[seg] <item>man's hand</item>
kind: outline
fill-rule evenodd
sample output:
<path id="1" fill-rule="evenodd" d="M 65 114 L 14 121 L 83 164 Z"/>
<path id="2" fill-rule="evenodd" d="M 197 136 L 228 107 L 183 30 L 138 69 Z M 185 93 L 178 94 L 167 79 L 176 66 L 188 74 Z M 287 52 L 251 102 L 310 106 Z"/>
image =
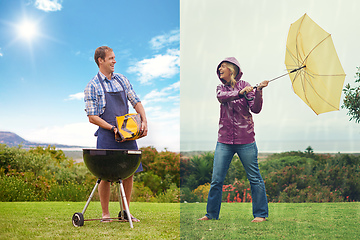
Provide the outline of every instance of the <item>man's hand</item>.
<path id="1" fill-rule="evenodd" d="M 148 130 L 147 121 L 145 111 L 141 102 L 139 102 L 135 105 L 134 109 L 135 107 L 136 112 L 140 114 L 142 123 L 141 124 L 140 134 L 140 138 L 143 137 L 147 136 Z"/>
<path id="2" fill-rule="evenodd" d="M 147 122 L 146 121 L 142 121 L 141 126 L 140 133 L 140 137 L 144 137 L 147 136 L 148 130 Z"/>
<path id="3" fill-rule="evenodd" d="M 122 139 L 122 141 L 118 130 L 116 127 L 114 128 L 115 140 L 118 142 L 125 142 L 125 139 Z"/>

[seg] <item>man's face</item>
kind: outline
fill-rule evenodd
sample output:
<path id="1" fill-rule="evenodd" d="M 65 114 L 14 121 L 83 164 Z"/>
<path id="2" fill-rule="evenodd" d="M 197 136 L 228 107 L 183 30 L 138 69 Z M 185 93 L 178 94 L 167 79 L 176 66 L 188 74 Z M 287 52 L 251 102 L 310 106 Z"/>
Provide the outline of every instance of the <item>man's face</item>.
<path id="1" fill-rule="evenodd" d="M 114 71 L 114 66 L 116 62 L 115 57 L 115 55 L 113 51 L 107 51 L 106 54 L 105 59 L 99 59 L 99 62 L 101 69 L 107 73 L 113 73 Z"/>

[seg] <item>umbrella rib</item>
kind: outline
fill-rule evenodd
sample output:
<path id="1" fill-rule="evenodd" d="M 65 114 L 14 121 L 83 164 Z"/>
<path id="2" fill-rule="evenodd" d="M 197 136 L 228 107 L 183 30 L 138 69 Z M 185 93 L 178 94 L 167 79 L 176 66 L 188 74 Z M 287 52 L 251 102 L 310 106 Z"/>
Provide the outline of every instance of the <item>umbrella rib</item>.
<path id="1" fill-rule="evenodd" d="M 314 78 L 314 74 L 310 74 L 310 73 L 302 69 L 300 69 L 300 70 L 296 72 L 296 74 L 293 80 L 291 78 L 289 79 L 293 81 L 291 82 L 294 82 L 298 76 L 302 73 L 305 75 L 307 75 L 313 78 Z"/>
<path id="2" fill-rule="evenodd" d="M 288 72 L 290 70 L 294 70 L 294 69 L 299 68 L 304 65 L 300 65 L 300 62 L 294 54 L 287 48 L 286 49 L 288 52 L 295 65 L 288 65 L 286 66 L 293 67 L 293 69 L 291 69 L 287 68 Z"/>
<path id="3" fill-rule="evenodd" d="M 305 76 L 304 77 L 305 81 L 308 82 L 308 83 L 310 86 L 314 91 L 317 96 L 327 104 L 335 109 L 339 109 L 338 108 L 334 106 L 322 97 L 316 90 L 311 83 L 309 79 Z M 313 108 L 313 107 L 309 100 L 308 99 L 305 89 L 305 86 L 303 82 L 302 83 L 302 84 L 304 95 L 306 99 L 307 103 L 310 107 L 312 110 Z M 303 73 L 310 75 L 308 76 L 312 76 L 306 72 Z M 316 113 L 314 110 L 313 111 Z"/>
<path id="4" fill-rule="evenodd" d="M 296 41 L 295 47 L 296 53 L 296 59 L 298 62 L 298 64 L 296 65 L 301 66 L 302 66 L 306 58 L 305 57 L 304 61 L 300 61 L 301 60 L 298 48 L 298 42 L 297 44 L 298 35 L 300 34 L 300 30 L 304 21 L 306 14 L 302 17 L 301 23 L 299 25 L 298 30 L 297 28 L 296 39 L 295 37 Z M 301 65 L 299 63 L 301 62 Z"/>
<path id="5" fill-rule="evenodd" d="M 331 37 L 331 34 L 328 34 L 327 37 L 326 37 L 311 49 L 311 51 L 309 51 L 309 52 L 306 56 L 303 62 L 302 63 L 303 65 L 305 61 L 306 62 L 307 59 L 315 49 L 316 48 L 321 44 L 328 38 Z"/>
<path id="6" fill-rule="evenodd" d="M 318 76 L 346 76 L 346 74 L 332 74 L 328 75 L 320 74 L 315 74 Z"/>
<path id="7" fill-rule="evenodd" d="M 321 44 L 328 38 L 332 35 L 330 34 L 329 34 L 321 41 L 315 46 L 310 51 L 306 56 L 302 63 L 299 58 L 295 58 L 299 63 L 300 61 L 302 66 L 303 65 L 304 65 L 306 61 L 311 54 L 315 49 L 317 47 Z M 317 96 L 321 99 L 327 104 L 335 109 L 337 109 L 337 108 L 324 99 L 315 89 L 308 78 L 305 76 L 304 77 L 305 81 L 309 83 L 310 87 L 313 89 Z M 308 99 L 305 89 L 305 86 L 303 82 L 302 81 L 302 86 L 305 98 L 307 103 L 310 107 L 312 109 L 314 108 Z M 305 71 L 300 71 L 304 73 L 304 75 L 310 75 L 308 76 L 313 77 L 311 74 Z M 294 76 L 293 83 L 296 79 L 300 74 L 300 72 L 297 72 L 295 78 Z M 342 76 L 340 75 L 316 75 L 319 76 Z M 297 56 L 299 56 L 298 52 L 298 47 L 296 44 L 296 48 Z M 314 110 L 313 111 L 316 113 Z"/>
<path id="8" fill-rule="evenodd" d="M 299 66 L 299 62 L 300 62 L 294 54 L 287 48 L 286 49 L 291 57 L 291 58 L 293 61 L 296 67 Z"/>

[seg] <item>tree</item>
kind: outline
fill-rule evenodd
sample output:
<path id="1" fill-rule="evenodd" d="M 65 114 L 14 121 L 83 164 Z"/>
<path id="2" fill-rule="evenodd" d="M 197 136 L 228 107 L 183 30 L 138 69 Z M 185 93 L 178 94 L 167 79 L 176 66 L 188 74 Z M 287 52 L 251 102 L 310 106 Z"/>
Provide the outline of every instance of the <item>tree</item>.
<path id="1" fill-rule="evenodd" d="M 309 145 L 306 149 L 306 153 L 309 155 L 313 154 L 313 148 L 310 146 Z"/>
<path id="2" fill-rule="evenodd" d="M 212 172 L 213 162 L 213 158 L 209 158 L 209 157 L 211 153 L 207 153 L 200 156 L 196 156 L 192 157 L 191 161 L 192 171 L 194 175 L 198 182 L 198 185 L 202 185 L 206 183 L 210 183 L 211 182 Z"/>
<path id="3" fill-rule="evenodd" d="M 349 121 L 353 120 L 357 123 L 360 123 L 360 86 L 355 87 L 351 87 L 348 83 L 343 90 L 344 94 L 345 94 L 345 98 L 341 107 L 344 108 L 348 109 L 348 111 L 347 115 L 351 116 Z M 355 83 L 360 83 L 360 67 L 357 67 L 358 72 L 356 74 L 355 79 L 356 77 Z"/>

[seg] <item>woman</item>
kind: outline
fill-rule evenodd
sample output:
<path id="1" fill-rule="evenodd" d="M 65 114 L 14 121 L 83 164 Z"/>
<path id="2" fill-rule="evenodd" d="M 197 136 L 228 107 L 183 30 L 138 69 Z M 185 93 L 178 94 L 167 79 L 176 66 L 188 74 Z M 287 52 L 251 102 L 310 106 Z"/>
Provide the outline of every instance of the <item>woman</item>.
<path id="1" fill-rule="evenodd" d="M 264 182 L 259 171 L 257 158 L 258 152 L 255 140 L 254 125 L 250 111 L 254 113 L 260 113 L 262 106 L 262 89 L 268 85 L 268 81 L 264 81 L 258 86 L 254 92 L 250 84 L 240 79 L 242 74 L 238 61 L 233 57 L 222 60 L 217 68 L 217 75 L 222 83 L 217 88 L 217 97 L 220 103 L 220 116 L 217 147 L 215 151 L 211 187 L 208 195 L 207 208 L 207 214 L 198 220 L 219 219 L 219 215 L 222 197 L 222 188 L 225 177 L 234 154 L 237 153 L 244 167 L 251 186 L 253 211 L 254 218 L 251 222 L 260 222 L 265 221 L 268 216 L 268 206 Z M 254 100 L 246 100 L 244 94 L 250 99 L 254 96 Z"/>

